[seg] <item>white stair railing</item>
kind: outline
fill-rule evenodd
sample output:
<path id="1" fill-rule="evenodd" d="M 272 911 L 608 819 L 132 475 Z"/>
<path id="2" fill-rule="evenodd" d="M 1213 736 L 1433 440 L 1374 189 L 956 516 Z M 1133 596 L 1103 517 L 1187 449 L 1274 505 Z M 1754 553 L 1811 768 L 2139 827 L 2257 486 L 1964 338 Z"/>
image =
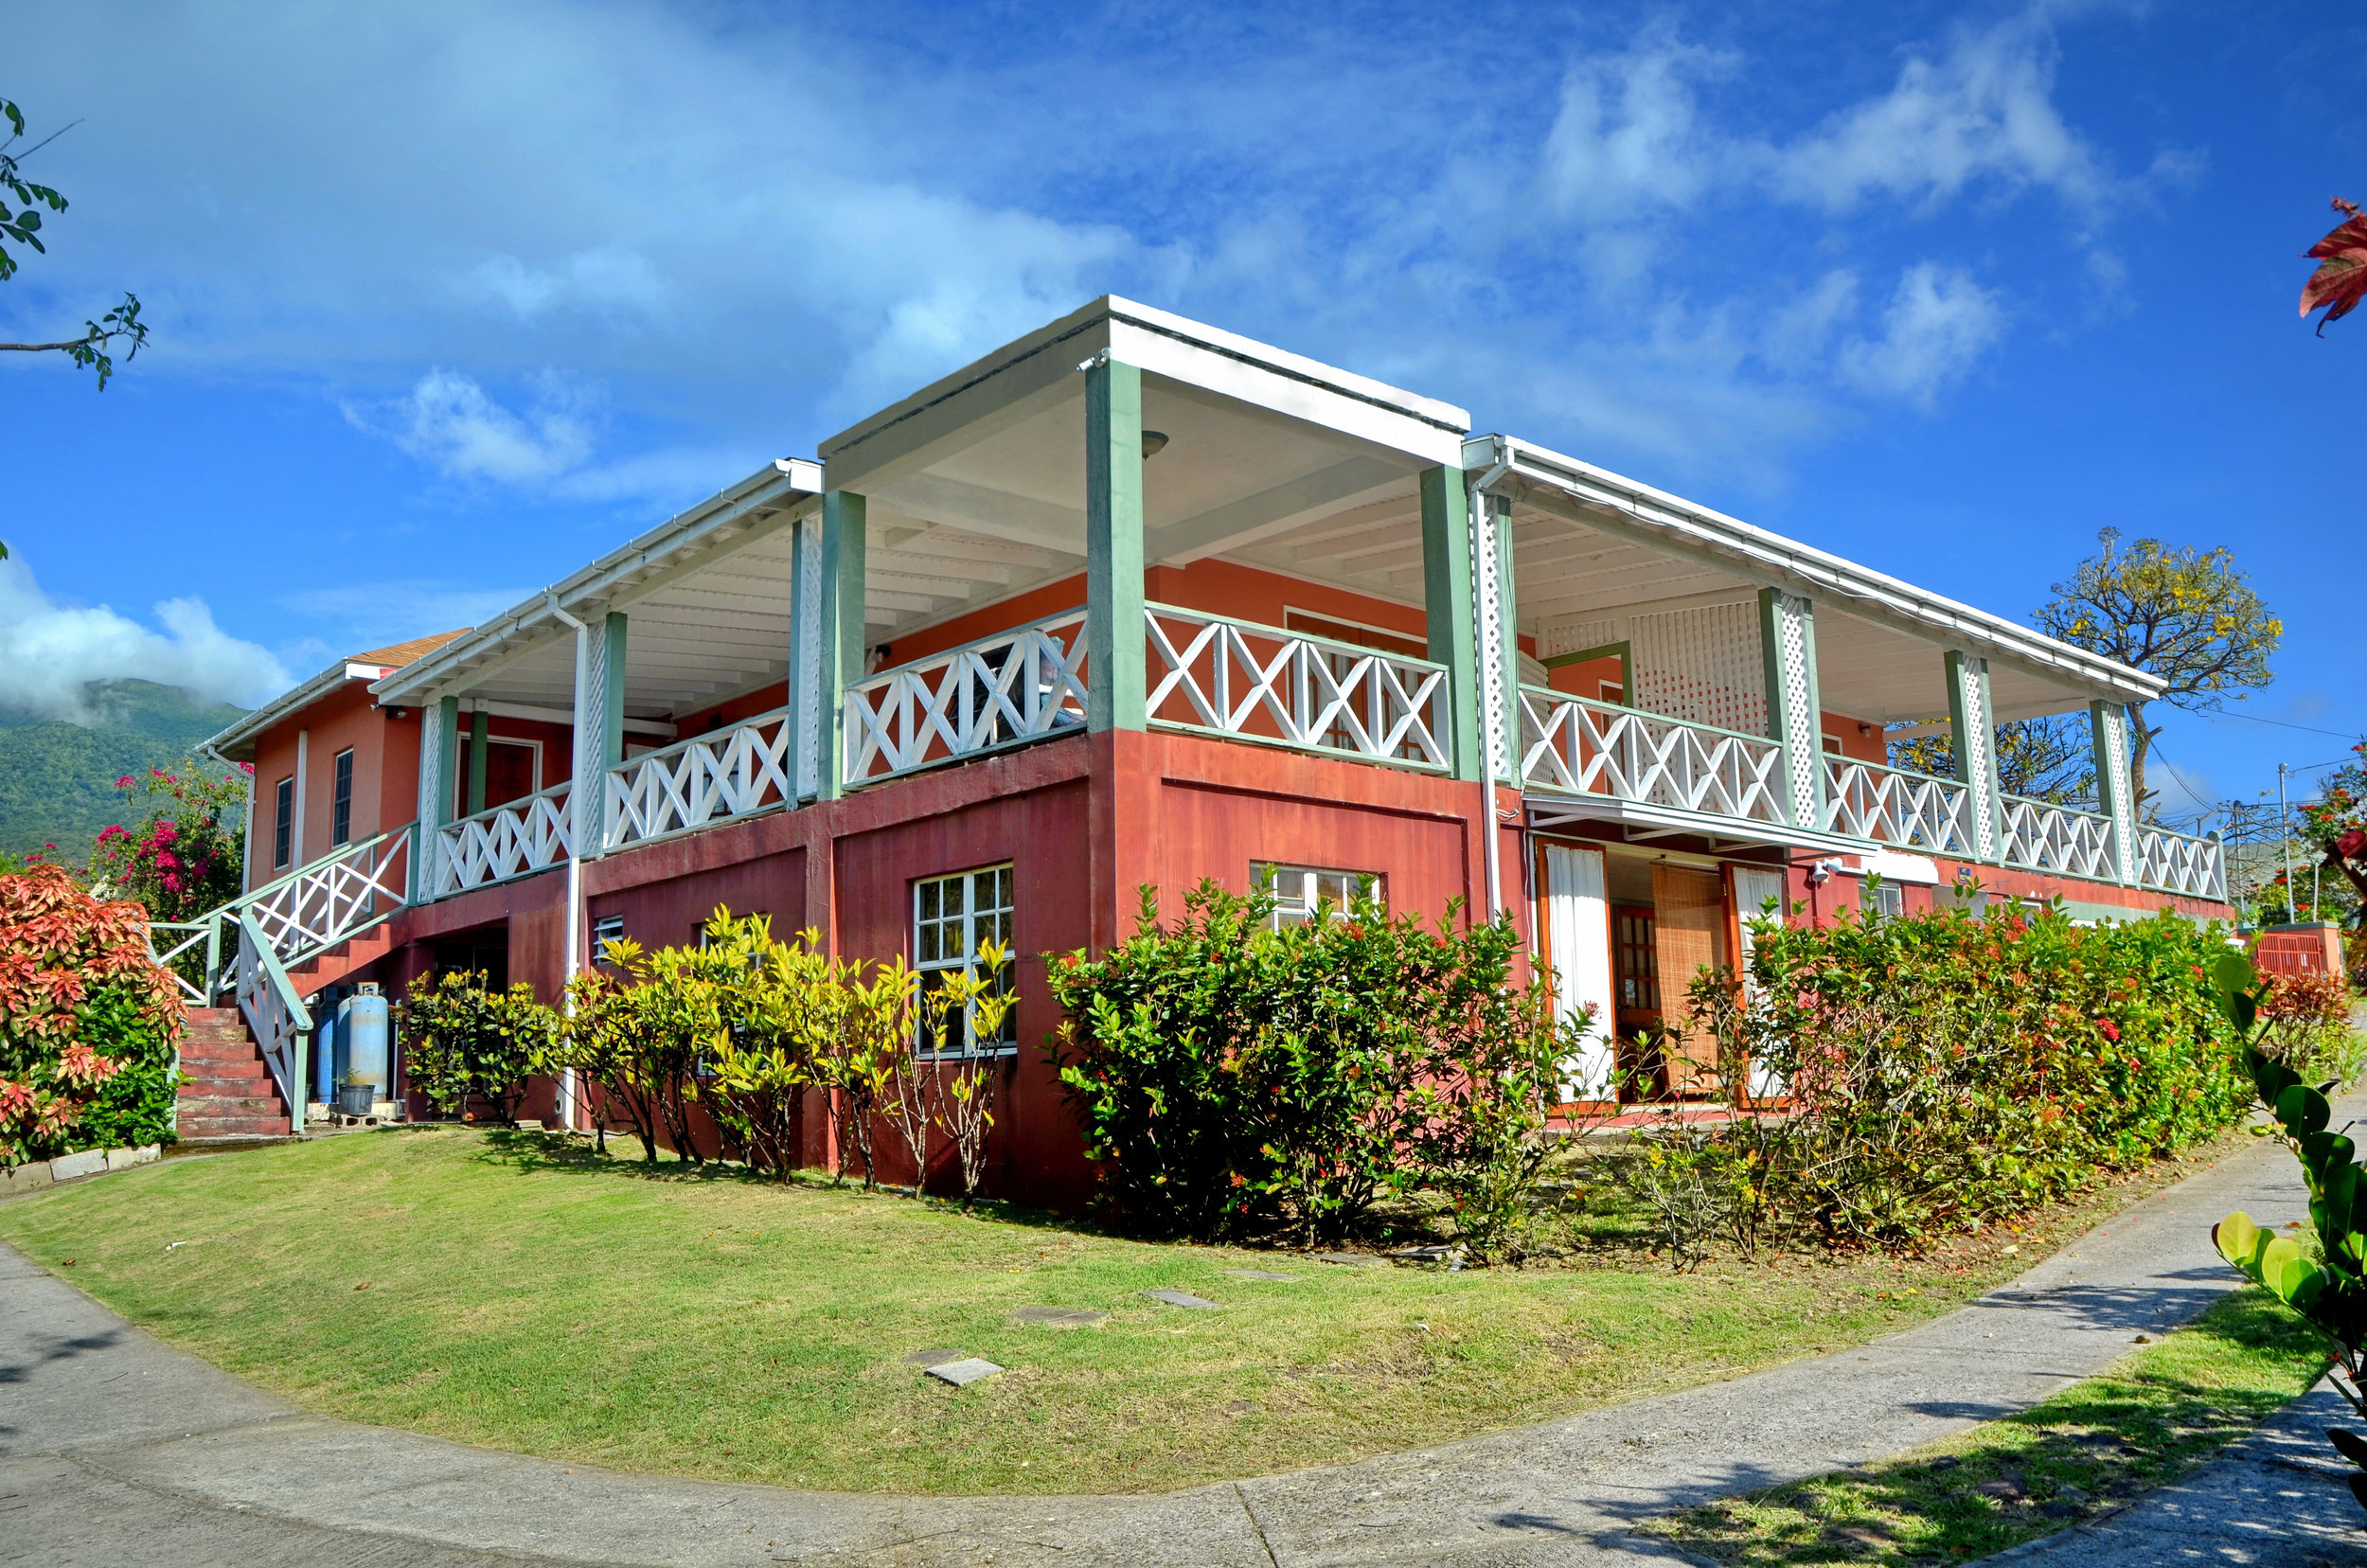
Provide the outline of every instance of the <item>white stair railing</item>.
<path id="1" fill-rule="evenodd" d="M 1146 710 L 1152 724 L 1430 771 L 1445 771 L 1450 766 L 1447 668 L 1431 661 L 1164 605 L 1147 607 L 1146 629 L 1154 664 Z"/>
<path id="2" fill-rule="evenodd" d="M 259 943 L 282 966 L 297 965 L 375 928 L 413 901 L 412 874 L 415 863 L 415 825 L 408 825 L 337 849 L 222 906 L 186 921 L 150 923 L 148 934 L 151 956 L 168 967 L 204 948 L 206 957 L 202 986 L 175 971 L 182 990 L 197 1005 L 210 1005 L 227 981 L 222 963 L 231 944 Z M 240 936 L 241 926 L 252 926 L 253 937 Z"/>
<path id="3" fill-rule="evenodd" d="M 2216 840 L 2182 834 L 2161 829 L 2143 829 L 2138 832 L 2137 879 L 2142 885 L 2200 899 L 2225 900 L 2224 846 Z"/>
<path id="4" fill-rule="evenodd" d="M 786 806 L 796 798 L 789 772 L 792 727 L 788 707 L 747 718 L 729 730 L 720 730 L 634 757 L 608 770 L 605 780 L 605 848 L 612 849 Z"/>
<path id="5" fill-rule="evenodd" d="M 844 706 L 845 778 L 849 785 L 866 784 L 1084 727 L 1088 698 L 1083 611 L 1072 611 L 887 670 L 847 689 Z"/>
<path id="6" fill-rule="evenodd" d="M 234 928 L 239 936 L 234 972 L 236 1004 L 290 1110 L 292 1134 L 303 1130 L 308 1073 L 307 1058 L 312 1022 L 285 968 L 250 913 L 240 912 Z"/>
<path id="7" fill-rule="evenodd" d="M 1826 779 L 1825 831 L 1937 854 L 1967 855 L 1974 851 L 1970 791 L 1963 783 L 1828 754 L 1823 757 Z"/>
<path id="8" fill-rule="evenodd" d="M 1575 794 L 1602 794 L 1628 801 L 1771 825 L 1785 822 L 1783 749 L 1775 740 L 1526 686 L 1518 692 L 1522 728 L 1520 779 L 1522 788 Z"/>
<path id="9" fill-rule="evenodd" d="M 438 898 L 563 864 L 573 852 L 573 828 L 568 806 L 572 792 L 572 779 L 522 799 L 492 808 L 438 829 L 441 851 L 436 857 L 433 890 Z"/>
<path id="10" fill-rule="evenodd" d="M 2111 818 L 2029 797 L 2006 794 L 2002 797 L 2003 805 L 2002 859 L 2009 864 L 2097 880 L 2118 881 Z"/>

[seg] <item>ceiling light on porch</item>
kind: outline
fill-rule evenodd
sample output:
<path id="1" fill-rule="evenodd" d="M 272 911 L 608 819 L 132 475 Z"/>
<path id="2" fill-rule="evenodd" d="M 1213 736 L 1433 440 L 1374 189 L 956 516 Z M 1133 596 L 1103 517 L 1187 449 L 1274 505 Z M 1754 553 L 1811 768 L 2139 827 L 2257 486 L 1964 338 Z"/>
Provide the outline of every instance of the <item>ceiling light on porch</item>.
<path id="1" fill-rule="evenodd" d="M 1142 456 L 1146 460 L 1157 454 L 1168 444 L 1169 438 L 1166 433 L 1147 429 L 1142 432 Z"/>

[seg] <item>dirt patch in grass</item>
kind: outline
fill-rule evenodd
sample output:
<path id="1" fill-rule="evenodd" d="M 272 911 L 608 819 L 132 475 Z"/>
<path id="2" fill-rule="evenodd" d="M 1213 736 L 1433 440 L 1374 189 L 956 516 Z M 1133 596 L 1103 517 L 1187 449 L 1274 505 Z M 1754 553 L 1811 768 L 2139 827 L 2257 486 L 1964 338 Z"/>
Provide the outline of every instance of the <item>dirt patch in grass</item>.
<path id="1" fill-rule="evenodd" d="M 2192 1324 L 2026 1411 L 1900 1458 L 1810 1479 L 1681 1512 L 1645 1526 L 1641 1532 L 1670 1541 L 1699 1558 L 1754 1568 L 1824 1562 L 1922 1563 L 1986 1556 L 2104 1513 L 2207 1462 L 2315 1383 L 2329 1363 L 2322 1339 L 2265 1293 L 2250 1287 L 2218 1302 Z"/>
<path id="2" fill-rule="evenodd" d="M 0 1235 L 121 1313 L 181 1346 L 319 1412 L 528 1453 L 658 1472 L 842 1490 L 933 1493 L 1152 1491 L 1418 1447 L 1711 1381 L 1885 1334 L 1954 1308 L 2136 1199 L 2227 1152 L 2225 1144 L 2094 1192 L 2079 1203 L 1910 1258 L 1784 1254 L 1678 1274 L 1654 1258 L 1634 1217 L 1597 1207 L 1579 1223 L 1570 1256 L 1541 1268 L 1472 1270 L 1344 1267 L 1274 1251 L 1134 1242 L 1014 1209 L 975 1214 L 806 1181 L 786 1186 L 732 1169 L 604 1159 L 563 1138 L 431 1129 L 376 1131 L 159 1165 L 0 1203 Z M 957 1391 L 901 1360 L 921 1348 L 956 1348 L 1011 1370 Z M 1029 1304 L 1109 1313 L 1098 1326 L 1063 1329 L 1012 1321 Z M 1220 1303 L 1219 1311 L 1179 1310 L 1145 1298 L 1176 1288 Z M 1292 1274 L 1286 1283 L 1235 1278 L 1242 1267 Z"/>

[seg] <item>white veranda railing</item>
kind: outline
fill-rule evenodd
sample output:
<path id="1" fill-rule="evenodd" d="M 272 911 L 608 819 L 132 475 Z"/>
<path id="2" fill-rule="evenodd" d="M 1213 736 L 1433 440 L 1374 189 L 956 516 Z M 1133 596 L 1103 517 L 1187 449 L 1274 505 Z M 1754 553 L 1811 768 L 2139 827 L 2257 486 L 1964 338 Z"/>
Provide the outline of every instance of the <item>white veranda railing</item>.
<path id="1" fill-rule="evenodd" d="M 433 882 L 435 896 L 438 898 L 562 864 L 573 853 L 573 830 L 570 809 L 572 780 L 533 794 L 477 813 L 438 829 L 439 847 Z"/>
<path id="2" fill-rule="evenodd" d="M 1068 612 L 885 671 L 846 689 L 844 707 L 845 779 L 850 785 L 866 784 L 1058 733 L 1081 729 L 1087 719 L 1088 691 L 1083 611 Z"/>
<path id="3" fill-rule="evenodd" d="M 789 707 L 752 716 L 732 726 L 634 757 L 608 770 L 606 779 L 604 847 L 611 849 L 783 807 L 795 800 L 789 753 L 793 733 Z"/>
<path id="4" fill-rule="evenodd" d="M 2111 818 L 2017 794 L 2003 794 L 2002 858 L 2009 864 L 2097 880 L 2116 881 L 2118 876 Z"/>
<path id="5" fill-rule="evenodd" d="M 1522 788 L 1578 794 L 1604 794 L 1627 801 L 1768 824 L 1784 822 L 1785 773 L 1782 747 L 1771 739 L 1526 686 L 1520 688 L 1520 781 Z"/>
<path id="6" fill-rule="evenodd" d="M 1444 771 L 1451 764 L 1448 673 L 1444 666 L 1421 659 L 1163 605 L 1150 605 L 1145 613 L 1148 646 L 1157 662 L 1149 666 L 1147 711 L 1150 723 L 1428 770 Z"/>
<path id="7" fill-rule="evenodd" d="M 2217 900 L 2226 899 L 2223 846 L 2219 842 L 2156 829 L 2143 829 L 2138 832 L 2137 871 L 2140 884 L 2184 895 Z"/>
<path id="8" fill-rule="evenodd" d="M 1975 852 L 1969 788 L 1960 782 L 1827 754 L 1823 758 L 1825 776 L 1825 829 L 1836 834 L 1939 854 L 1967 855 Z"/>
<path id="9" fill-rule="evenodd" d="M 280 966 L 298 965 L 381 924 L 413 900 L 414 826 L 408 825 L 335 850 L 245 895 L 187 921 L 150 923 L 151 953 L 173 971 L 187 999 L 198 1006 L 210 1006 L 231 980 L 223 967 L 248 947 L 260 944 Z"/>

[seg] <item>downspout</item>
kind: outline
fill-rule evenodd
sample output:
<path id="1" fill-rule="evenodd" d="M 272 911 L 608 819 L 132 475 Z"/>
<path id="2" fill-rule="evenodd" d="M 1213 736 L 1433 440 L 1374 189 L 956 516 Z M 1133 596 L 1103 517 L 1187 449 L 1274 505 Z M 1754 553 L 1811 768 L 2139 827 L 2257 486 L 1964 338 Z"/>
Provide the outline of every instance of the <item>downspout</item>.
<path id="1" fill-rule="evenodd" d="M 572 983 L 578 972 L 582 914 L 580 826 L 585 818 L 571 788 L 570 811 L 576 818 L 575 829 L 569 833 L 562 976 L 562 1014 L 573 1016 Z M 554 593 L 546 589 L 546 607 L 551 615 L 576 632 L 574 687 L 577 722 L 572 746 L 578 753 L 583 743 L 580 724 L 582 697 L 587 674 L 589 627 L 560 607 Z M 558 1108 L 563 1128 L 570 1132 L 576 1131 L 577 1089 L 575 1068 L 567 1065 L 561 1073 Z M 572 770 L 579 787 L 584 775 L 580 756 L 572 756 Z"/>
<path id="2" fill-rule="evenodd" d="M 1496 805 L 1497 761 L 1489 732 L 1489 715 L 1501 708 L 1503 701 L 1499 648 L 1481 649 L 1479 709 L 1483 768 L 1484 838 L 1489 924 L 1497 918 L 1503 908 L 1501 856 Z M 1467 498 L 1467 523 L 1470 535 L 1475 638 L 1486 622 L 1482 572 L 1478 569 L 1483 546 L 1493 553 L 1493 537 L 1483 537 L 1482 521 L 1486 491 L 1513 467 L 1507 443 L 1500 437 L 1494 438 L 1496 464 L 1469 484 Z"/>

